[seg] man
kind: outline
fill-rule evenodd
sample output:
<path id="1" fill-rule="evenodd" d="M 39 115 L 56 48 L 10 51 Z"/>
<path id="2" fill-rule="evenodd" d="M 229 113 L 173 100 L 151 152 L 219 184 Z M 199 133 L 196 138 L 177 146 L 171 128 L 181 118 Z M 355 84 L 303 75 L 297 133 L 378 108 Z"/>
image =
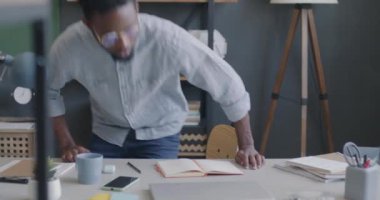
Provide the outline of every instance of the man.
<path id="1" fill-rule="evenodd" d="M 255 149 L 251 131 L 248 112 L 250 108 L 250 99 L 240 78 L 228 63 L 219 57 L 215 53 L 177 25 L 166 20 L 146 14 L 138 14 L 138 6 L 136 0 L 79 0 L 84 14 L 84 19 L 68 27 L 52 46 L 48 73 L 49 83 L 49 97 L 50 113 L 53 118 L 53 126 L 61 148 L 63 160 L 73 162 L 76 154 L 89 151 L 102 153 L 105 157 L 164 158 L 176 158 L 178 153 L 179 135 L 188 111 L 187 103 L 180 86 L 179 74 L 185 75 L 190 83 L 209 92 L 213 99 L 221 105 L 228 118 L 232 121 L 237 132 L 239 147 L 236 157 L 236 161 L 243 166 L 255 169 L 263 166 L 264 158 Z M 59 91 L 67 82 L 75 79 L 89 91 L 93 118 L 92 128 L 94 133 L 89 150 L 76 144 L 72 138 L 64 118 L 65 109 Z"/>

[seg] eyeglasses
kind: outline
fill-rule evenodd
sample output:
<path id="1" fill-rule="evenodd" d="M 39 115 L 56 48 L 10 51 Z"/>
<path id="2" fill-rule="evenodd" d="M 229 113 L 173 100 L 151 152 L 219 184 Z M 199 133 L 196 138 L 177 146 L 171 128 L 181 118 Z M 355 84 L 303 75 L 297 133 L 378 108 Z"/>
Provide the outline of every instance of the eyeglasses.
<path id="1" fill-rule="evenodd" d="M 100 36 L 95 30 L 94 28 L 93 31 L 98 41 L 101 45 L 107 49 L 109 49 L 115 46 L 117 42 L 122 36 L 122 35 L 126 36 L 131 40 L 132 40 L 136 39 L 139 29 L 139 28 L 138 24 L 135 24 L 127 29 L 119 31 L 116 31 L 108 32 Z"/>

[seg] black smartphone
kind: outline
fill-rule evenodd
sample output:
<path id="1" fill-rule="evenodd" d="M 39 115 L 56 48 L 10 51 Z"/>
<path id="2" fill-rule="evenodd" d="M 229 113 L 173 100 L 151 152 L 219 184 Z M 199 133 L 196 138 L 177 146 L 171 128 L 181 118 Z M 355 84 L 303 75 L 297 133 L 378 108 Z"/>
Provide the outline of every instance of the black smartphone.
<path id="1" fill-rule="evenodd" d="M 140 179 L 137 177 L 130 177 L 124 176 L 120 176 L 118 177 L 106 184 L 102 187 L 103 190 L 120 191 L 124 190 L 125 189 L 138 181 Z"/>

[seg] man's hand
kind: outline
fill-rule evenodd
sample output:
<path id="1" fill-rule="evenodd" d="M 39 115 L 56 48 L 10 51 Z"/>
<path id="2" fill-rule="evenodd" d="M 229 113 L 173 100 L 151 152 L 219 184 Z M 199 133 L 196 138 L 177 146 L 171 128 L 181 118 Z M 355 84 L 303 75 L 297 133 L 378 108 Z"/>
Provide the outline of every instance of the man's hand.
<path id="1" fill-rule="evenodd" d="M 89 151 L 89 150 L 81 146 L 73 145 L 75 146 L 70 146 L 63 149 L 62 150 L 62 157 L 61 157 L 63 162 L 75 162 L 75 158 L 77 154 L 84 153 L 90 152 Z"/>
<path id="2" fill-rule="evenodd" d="M 254 146 L 254 142 L 250 126 L 250 121 L 248 113 L 239 121 L 233 123 L 234 128 L 235 127 L 238 140 L 239 151 L 237 153 L 235 159 L 237 163 L 248 169 L 248 168 L 253 169 L 258 169 L 263 166 L 265 162 L 265 158 L 257 152 Z"/>
<path id="3" fill-rule="evenodd" d="M 77 145 L 76 144 L 71 136 L 71 135 L 68 128 L 64 115 L 55 117 L 52 118 L 53 128 L 55 133 L 58 140 L 61 151 L 61 157 L 63 162 L 74 162 L 77 154 L 89 152 L 90 151 L 81 146 Z"/>
<path id="4" fill-rule="evenodd" d="M 235 157 L 235 161 L 242 166 L 248 169 L 258 169 L 262 167 L 265 163 L 265 157 L 259 154 L 252 145 L 239 149 Z"/>

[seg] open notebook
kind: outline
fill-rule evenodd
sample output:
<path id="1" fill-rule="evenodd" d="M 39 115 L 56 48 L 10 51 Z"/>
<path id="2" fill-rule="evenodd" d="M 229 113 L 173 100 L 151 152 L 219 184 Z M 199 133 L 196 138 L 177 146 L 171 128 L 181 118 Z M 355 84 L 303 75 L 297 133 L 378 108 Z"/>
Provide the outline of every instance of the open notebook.
<path id="1" fill-rule="evenodd" d="M 229 161 L 221 160 L 202 160 L 180 159 L 175 160 L 169 160 L 159 161 L 156 166 L 158 171 L 165 177 L 169 178 L 170 177 L 196 177 L 210 175 L 239 175 L 244 173 Z"/>
<path id="2" fill-rule="evenodd" d="M 0 166 L 0 177 L 33 177 L 34 175 L 33 170 L 35 162 L 31 159 L 25 159 L 23 160 L 13 160 Z M 57 170 L 55 176 L 59 177 L 63 175 L 67 172 L 74 168 L 75 164 L 73 163 L 64 163 L 56 162 L 54 163 L 55 167 L 53 167 Z"/>
<path id="3" fill-rule="evenodd" d="M 238 181 L 234 182 L 230 181 L 219 181 L 217 182 L 189 182 L 167 183 L 159 183 L 150 185 L 150 191 L 154 200 L 274 200 L 273 195 L 259 184 L 255 182 L 251 181 Z"/>

